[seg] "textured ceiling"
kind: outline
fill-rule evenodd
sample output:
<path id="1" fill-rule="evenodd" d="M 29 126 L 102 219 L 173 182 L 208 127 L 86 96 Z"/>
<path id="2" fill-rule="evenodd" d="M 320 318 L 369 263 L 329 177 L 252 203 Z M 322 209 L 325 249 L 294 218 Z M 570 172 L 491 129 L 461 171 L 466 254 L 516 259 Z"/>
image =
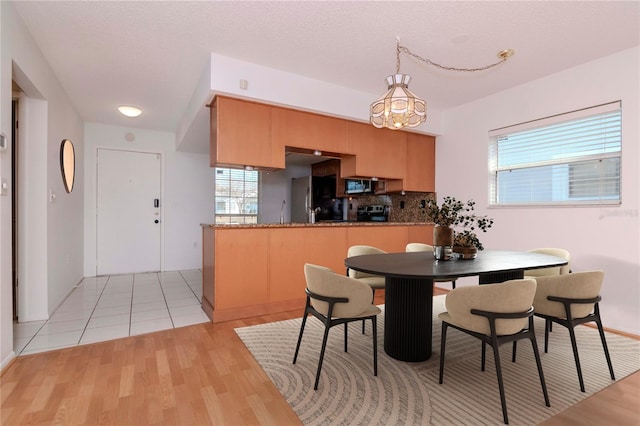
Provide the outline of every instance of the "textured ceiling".
<path id="1" fill-rule="evenodd" d="M 427 99 L 431 107 L 443 110 L 640 44 L 639 1 L 504 1 L 340 2 L 318 1 L 276 2 L 98 1 L 31 1 L 13 3 L 79 113 L 87 121 L 175 132 L 211 52 L 372 93 L 372 101 L 386 89 L 384 77 L 395 72 L 395 37 L 415 53 L 443 64 L 461 67 L 473 67 L 493 62 L 501 49 L 512 48 L 517 52 L 505 66 L 483 73 L 445 73 L 402 55 L 401 72 L 412 74 L 411 90 Z M 141 105 L 145 113 L 133 122 L 119 115 L 114 107 L 123 104 Z"/>

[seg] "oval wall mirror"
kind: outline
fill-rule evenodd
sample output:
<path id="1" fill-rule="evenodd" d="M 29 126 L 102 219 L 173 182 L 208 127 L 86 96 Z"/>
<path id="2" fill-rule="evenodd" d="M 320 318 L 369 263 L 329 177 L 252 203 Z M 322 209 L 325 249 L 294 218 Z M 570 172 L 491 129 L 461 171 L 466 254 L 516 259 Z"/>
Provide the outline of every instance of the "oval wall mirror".
<path id="1" fill-rule="evenodd" d="M 73 189 L 75 176 L 75 152 L 73 144 L 70 140 L 66 139 L 61 142 L 60 153 L 60 160 L 62 176 L 66 192 L 70 194 Z"/>

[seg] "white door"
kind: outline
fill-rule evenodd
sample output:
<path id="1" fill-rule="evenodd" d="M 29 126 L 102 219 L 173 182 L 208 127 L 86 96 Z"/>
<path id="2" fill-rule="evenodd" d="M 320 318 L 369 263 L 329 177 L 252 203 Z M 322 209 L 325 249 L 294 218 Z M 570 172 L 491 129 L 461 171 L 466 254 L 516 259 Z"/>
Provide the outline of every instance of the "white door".
<path id="1" fill-rule="evenodd" d="M 161 229 L 160 220 L 161 160 L 160 154 L 104 149 L 98 149 L 97 158 L 97 215 L 96 222 L 97 232 L 96 263 L 97 275 L 116 274 L 139 272 L 159 271 L 161 266 Z"/>

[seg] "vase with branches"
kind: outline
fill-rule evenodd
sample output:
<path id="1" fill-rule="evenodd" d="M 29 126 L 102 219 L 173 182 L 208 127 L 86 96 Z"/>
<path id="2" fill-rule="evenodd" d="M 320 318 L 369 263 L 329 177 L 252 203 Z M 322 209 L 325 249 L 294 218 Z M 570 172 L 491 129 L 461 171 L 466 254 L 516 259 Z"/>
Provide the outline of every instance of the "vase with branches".
<path id="1" fill-rule="evenodd" d="M 426 205 L 425 210 L 426 220 L 435 224 L 434 233 L 434 246 L 438 247 L 439 243 L 453 246 L 453 250 L 462 253 L 469 253 L 469 256 L 473 255 L 478 250 L 483 250 L 484 248 L 476 233 L 477 231 L 485 232 L 493 226 L 493 219 L 485 215 L 482 216 L 475 213 L 475 203 L 472 199 L 465 202 L 459 201 L 455 197 L 445 196 L 439 205 L 435 199 L 430 200 Z M 450 242 L 448 238 L 437 241 L 436 240 L 443 232 L 442 227 L 451 229 L 453 236 Z"/>

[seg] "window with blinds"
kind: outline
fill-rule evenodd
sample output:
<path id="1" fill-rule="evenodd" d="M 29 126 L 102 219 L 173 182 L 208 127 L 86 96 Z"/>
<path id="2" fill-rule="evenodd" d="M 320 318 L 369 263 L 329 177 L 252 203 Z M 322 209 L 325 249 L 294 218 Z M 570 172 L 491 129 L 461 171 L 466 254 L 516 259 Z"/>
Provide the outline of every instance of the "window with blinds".
<path id="1" fill-rule="evenodd" d="M 589 204 L 619 204 L 621 200 L 621 101 L 607 104 L 490 131 L 490 204 L 495 205 L 566 205 Z"/>
<path id="2" fill-rule="evenodd" d="M 253 224 L 258 222 L 258 186 L 259 175 L 257 171 L 250 171 L 241 169 L 219 168 L 215 168 L 215 224 Z"/>

